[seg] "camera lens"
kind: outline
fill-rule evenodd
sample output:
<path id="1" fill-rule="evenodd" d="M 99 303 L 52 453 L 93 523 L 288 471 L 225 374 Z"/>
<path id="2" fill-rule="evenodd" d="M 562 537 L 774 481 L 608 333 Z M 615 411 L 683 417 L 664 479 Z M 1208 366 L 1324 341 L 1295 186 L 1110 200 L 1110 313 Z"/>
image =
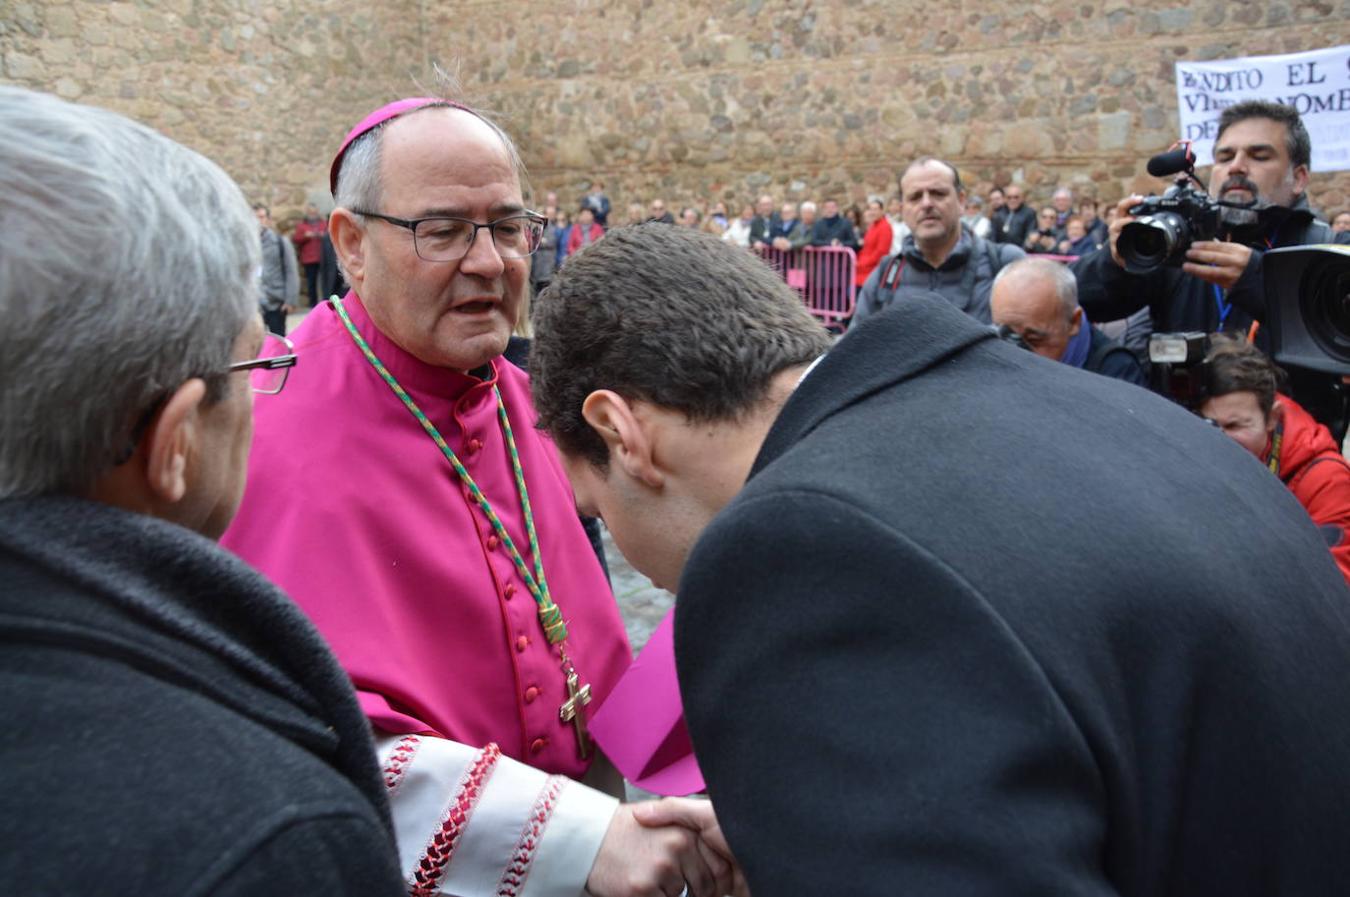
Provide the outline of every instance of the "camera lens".
<path id="1" fill-rule="evenodd" d="M 1350 269 L 1343 259 L 1319 259 L 1311 263 L 1303 277 L 1299 291 L 1301 316 L 1307 327 L 1309 333 L 1322 351 L 1335 360 L 1344 364 L 1350 364 Z"/>
<path id="2" fill-rule="evenodd" d="M 1126 270 L 1131 273 L 1148 273 L 1166 264 L 1169 259 L 1181 255 L 1188 244 L 1186 221 L 1173 212 L 1162 212 L 1154 215 L 1144 216 L 1128 223 L 1122 228 L 1117 243 L 1117 250 L 1124 261 Z"/>

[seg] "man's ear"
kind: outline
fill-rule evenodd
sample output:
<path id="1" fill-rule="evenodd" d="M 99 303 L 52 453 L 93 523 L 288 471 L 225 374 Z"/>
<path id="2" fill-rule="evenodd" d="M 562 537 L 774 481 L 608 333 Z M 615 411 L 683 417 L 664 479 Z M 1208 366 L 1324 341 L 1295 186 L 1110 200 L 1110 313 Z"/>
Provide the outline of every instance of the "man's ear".
<path id="1" fill-rule="evenodd" d="M 364 280 L 364 248 L 365 229 L 350 210 L 339 206 L 332 212 L 329 222 L 329 235 L 335 251 L 349 277 L 350 286 L 359 294 Z"/>
<path id="2" fill-rule="evenodd" d="M 606 443 L 611 463 L 618 466 L 628 475 L 654 488 L 659 488 L 664 482 L 664 475 L 654 463 L 654 448 L 649 427 L 649 420 L 623 397 L 609 390 L 598 390 L 588 395 L 582 405 L 582 416 Z"/>
<path id="3" fill-rule="evenodd" d="M 1076 308 L 1071 316 L 1069 334 L 1071 336 L 1076 336 L 1080 331 L 1083 324 L 1083 310 L 1081 306 Z"/>
<path id="4" fill-rule="evenodd" d="M 1272 406 L 1268 419 L 1267 427 L 1268 431 L 1272 431 L 1283 422 L 1285 415 L 1285 407 L 1282 401 L 1277 397 Z"/>
<path id="5" fill-rule="evenodd" d="M 1310 178 L 1308 166 L 1304 165 L 1298 165 L 1293 170 L 1293 192 L 1296 197 L 1304 194 Z"/>
<path id="6" fill-rule="evenodd" d="M 206 395 L 206 385 L 202 379 L 194 378 L 185 382 L 169 397 L 153 420 L 143 439 L 146 458 L 146 486 L 157 501 L 170 505 L 178 503 L 187 494 L 189 460 L 199 449 L 201 434 L 200 410 Z"/>

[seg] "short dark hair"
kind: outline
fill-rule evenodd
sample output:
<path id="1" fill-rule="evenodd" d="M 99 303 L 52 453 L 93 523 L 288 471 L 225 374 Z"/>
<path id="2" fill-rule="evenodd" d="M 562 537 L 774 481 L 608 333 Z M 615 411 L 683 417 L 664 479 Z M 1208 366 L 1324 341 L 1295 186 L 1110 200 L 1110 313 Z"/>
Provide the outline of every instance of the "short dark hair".
<path id="1" fill-rule="evenodd" d="M 647 224 L 618 228 L 570 259 L 534 304 L 535 339 L 531 354 L 531 380 L 539 427 L 548 432 L 563 451 L 605 470 L 609 459 L 607 445 L 582 417 L 582 403 L 595 389 L 610 389 L 630 400 L 641 400 L 684 413 L 691 421 L 735 421 L 764 401 L 771 381 L 780 371 L 811 362 L 829 348 L 830 337 L 804 306 L 799 295 L 759 257 L 700 231 Z"/>
<path id="2" fill-rule="evenodd" d="M 1197 408 L 1211 399 L 1238 392 L 1253 392 L 1264 415 L 1268 418 L 1274 406 L 1276 393 L 1285 389 L 1287 376 L 1271 359 L 1249 342 L 1220 334 L 1211 337 L 1211 347 L 1203 364 L 1196 403 Z"/>
<path id="3" fill-rule="evenodd" d="M 897 184 L 903 181 L 903 177 L 912 169 L 930 163 L 936 163 L 949 169 L 952 174 L 955 192 L 961 193 L 965 191 L 957 168 L 950 162 L 931 156 L 921 156 L 910 163 L 901 173 L 897 180 Z"/>
<path id="4" fill-rule="evenodd" d="M 1309 166 L 1311 158 L 1311 139 L 1295 107 L 1263 100 L 1248 100 L 1226 107 L 1220 115 L 1216 144 L 1228 128 L 1242 121 L 1254 118 L 1265 118 L 1284 125 L 1286 132 L 1287 151 L 1293 166 Z"/>

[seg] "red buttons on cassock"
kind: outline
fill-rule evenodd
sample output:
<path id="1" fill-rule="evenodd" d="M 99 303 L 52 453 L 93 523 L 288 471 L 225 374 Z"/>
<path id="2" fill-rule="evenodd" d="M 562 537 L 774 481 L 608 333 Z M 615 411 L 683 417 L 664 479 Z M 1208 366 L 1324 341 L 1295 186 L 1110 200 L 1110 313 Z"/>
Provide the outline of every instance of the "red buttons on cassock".
<path id="1" fill-rule="evenodd" d="M 530 746 L 530 752 L 536 755 L 543 751 L 548 743 L 548 739 L 544 737 L 540 737 L 535 739 L 534 739 Z"/>
<path id="2" fill-rule="evenodd" d="M 469 440 L 466 446 L 468 453 L 473 454 L 477 453 L 482 447 L 482 442 L 475 438 Z"/>
<path id="3" fill-rule="evenodd" d="M 512 599 L 516 591 L 515 583 L 507 583 L 503 591 L 504 598 L 508 600 Z"/>
<path id="4" fill-rule="evenodd" d="M 486 541 L 486 547 L 490 550 L 496 550 L 500 543 L 499 537 L 495 534 L 490 534 Z"/>
<path id="5" fill-rule="evenodd" d="M 516 641 L 516 650 L 519 652 L 524 652 L 530 644 L 529 638 L 524 635 L 520 635 Z"/>
<path id="6" fill-rule="evenodd" d="M 535 686 L 530 686 L 524 693 L 524 701 L 527 703 L 531 703 L 538 697 L 539 689 Z"/>

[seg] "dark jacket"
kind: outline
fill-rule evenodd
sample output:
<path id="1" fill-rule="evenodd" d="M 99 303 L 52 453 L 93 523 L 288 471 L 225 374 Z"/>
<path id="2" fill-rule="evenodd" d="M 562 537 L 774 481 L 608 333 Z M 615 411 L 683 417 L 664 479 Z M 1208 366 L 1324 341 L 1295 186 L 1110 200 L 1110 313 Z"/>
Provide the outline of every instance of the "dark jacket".
<path id="1" fill-rule="evenodd" d="M 402 894 L 385 793 L 367 724 L 345 674 L 304 614 L 261 576 L 208 540 L 163 521 L 75 498 L 0 501 L 0 699 L 4 705 L 0 744 L 0 880 L 12 894 L 185 895 Z"/>
<path id="2" fill-rule="evenodd" d="M 939 293 L 955 307 L 986 324 L 991 322 L 990 297 L 993 281 L 1002 267 L 1024 257 L 1023 251 L 1015 246 L 996 244 L 978 237 L 963 226 L 957 246 L 938 268 L 931 267 L 919 250 L 912 235 L 905 237 L 901 254 L 883 258 L 858 293 L 854 321 L 860 321 L 895 304 L 901 304 L 909 297 L 929 293 Z"/>
<path id="3" fill-rule="evenodd" d="M 1096 218 L 1091 225 L 1087 226 L 1087 235 L 1099 246 L 1106 244 L 1109 239 L 1109 228 L 1106 222 L 1100 218 Z"/>
<path id="4" fill-rule="evenodd" d="M 780 221 L 775 236 L 784 236 L 789 242 L 792 250 L 802 249 L 809 244 L 814 227 L 814 221 L 809 228 L 800 218 L 789 221 Z"/>
<path id="5" fill-rule="evenodd" d="M 757 215 L 751 221 L 749 240 L 752 247 L 757 243 L 770 243 L 776 234 L 780 220 L 779 214 L 775 212 L 767 218 Z"/>
<path id="6" fill-rule="evenodd" d="M 595 222 L 603 228 L 607 227 L 607 220 L 611 210 L 611 201 L 603 192 L 598 194 L 588 194 L 581 199 L 581 207 L 591 209 L 593 213 Z"/>
<path id="7" fill-rule="evenodd" d="M 325 298 L 345 294 L 347 288 L 337 261 L 336 253 L 329 235 L 325 233 L 321 238 L 322 250 L 318 282 L 320 296 Z"/>
<path id="8" fill-rule="evenodd" d="M 831 246 L 836 239 L 843 246 L 856 250 L 860 247 L 855 229 L 850 221 L 841 215 L 837 215 L 830 218 L 820 218 L 814 223 L 809 244 L 815 246 Z"/>
<path id="9" fill-rule="evenodd" d="M 674 631 L 679 682 L 695 751 L 726 836 L 753 893 L 771 895 L 1193 895 L 1344 894 L 1350 873 L 1344 833 L 1350 782 L 1350 598 L 1320 535 L 1292 495 L 1241 447 L 1191 414 L 1150 392 L 1069 368 L 1007 344 L 939 298 L 924 295 L 852 329 L 799 385 L 768 432 L 744 489 L 716 516 L 692 549 L 679 584 Z"/>
<path id="10" fill-rule="evenodd" d="M 996 240 L 1002 243 L 1009 243 L 1018 247 L 1022 247 L 1030 233 L 1036 228 L 1036 214 L 1025 202 L 1019 209 L 1014 212 L 1005 208 L 1005 213 L 1000 220 Z"/>
<path id="11" fill-rule="evenodd" d="M 1082 325 L 1090 327 L 1091 337 L 1088 357 L 1084 365 L 1084 369 L 1146 388 L 1149 386 L 1146 373 L 1134 353 L 1117 340 L 1110 338 L 1085 320 Z"/>
<path id="12" fill-rule="evenodd" d="M 554 221 L 550 219 L 544 229 L 539 247 L 531 257 L 531 282 L 537 284 L 543 284 L 550 281 L 558 266 L 557 260 L 559 229 Z"/>

